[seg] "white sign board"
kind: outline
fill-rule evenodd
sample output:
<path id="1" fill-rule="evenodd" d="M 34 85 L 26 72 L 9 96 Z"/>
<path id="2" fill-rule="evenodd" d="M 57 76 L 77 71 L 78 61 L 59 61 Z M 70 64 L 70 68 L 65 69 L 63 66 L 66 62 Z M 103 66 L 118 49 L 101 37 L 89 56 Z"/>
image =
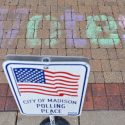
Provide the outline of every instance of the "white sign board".
<path id="1" fill-rule="evenodd" d="M 27 115 L 43 115 L 68 116 L 66 115 L 73 116 L 77 116 L 81 114 L 84 99 L 86 91 L 89 73 L 90 71 L 90 67 L 88 63 L 83 61 L 52 61 L 48 62 L 36 61 L 26 61 L 12 60 L 8 60 L 4 62 L 3 67 L 11 89 L 17 104 L 19 108 L 21 113 Z"/>

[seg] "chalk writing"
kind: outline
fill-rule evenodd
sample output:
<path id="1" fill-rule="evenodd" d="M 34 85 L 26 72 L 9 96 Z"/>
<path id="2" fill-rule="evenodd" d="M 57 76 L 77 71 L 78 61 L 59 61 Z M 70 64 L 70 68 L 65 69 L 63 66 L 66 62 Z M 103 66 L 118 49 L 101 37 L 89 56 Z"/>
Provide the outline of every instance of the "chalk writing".
<path id="1" fill-rule="evenodd" d="M 125 16 L 120 15 L 118 19 L 119 20 L 119 24 L 121 28 L 125 28 Z M 123 34 L 121 38 L 125 39 L 125 34 Z M 125 40 L 124 39 L 124 41 L 125 41 Z"/>
<path id="2" fill-rule="evenodd" d="M 86 45 L 87 43 L 88 42 L 84 39 L 78 38 L 75 31 L 77 27 L 76 27 L 75 23 L 76 25 L 76 21 L 83 21 L 83 18 L 85 18 L 81 15 L 77 15 L 70 10 L 65 10 L 65 16 L 62 15 L 61 18 L 63 20 L 65 20 L 65 24 L 67 31 L 66 29 L 67 38 L 70 38 L 68 39 L 67 40 L 67 45 L 70 46 L 70 47 L 75 45 L 76 48 L 79 48 Z M 74 38 L 72 41 L 71 38 Z"/>
<path id="3" fill-rule="evenodd" d="M 6 32 L 2 32 L 4 31 L 4 15 L 7 15 L 8 9 L 1 9 L 0 7 L 0 16 L 1 14 L 0 18 L 1 22 L 0 20 L 0 38 L 2 41 L 2 38 L 10 38 L 8 40 L 8 44 L 11 44 L 13 42 L 13 38 L 17 38 L 16 37 L 19 31 L 20 21 L 22 16 L 26 14 L 28 14 L 28 10 L 24 8 L 19 8 L 15 11 L 14 9 L 13 12 L 10 13 L 15 13 L 16 17 L 15 21 L 14 19 L 12 20 L 14 20 L 13 23 L 12 27 L 7 31 Z M 1 44 L 1 40 L 0 42 Z"/>
<path id="4" fill-rule="evenodd" d="M 37 30 L 36 30 L 38 27 L 39 23 L 42 19 L 43 17 L 41 15 L 37 15 L 32 17 L 31 16 L 30 20 L 27 25 L 27 39 L 28 37 L 27 45 L 30 46 L 31 46 L 31 48 L 37 45 L 37 46 L 41 45 L 41 39 L 38 39 L 37 36 Z"/>
<path id="5" fill-rule="evenodd" d="M 50 17 L 52 19 L 50 27 L 50 32 L 51 46 L 55 46 L 53 45 L 57 44 L 57 39 L 56 41 L 57 35 L 57 31 L 58 27 L 60 28 L 61 26 L 59 22 L 58 25 L 56 21 L 53 20 L 56 20 L 56 18 L 49 15 L 45 16 L 46 17 L 40 16 L 42 15 L 38 15 L 31 17 L 29 23 L 28 21 L 27 30 L 27 34 L 28 42 L 27 44 L 33 48 L 33 47 L 41 45 L 41 39 L 38 39 L 37 36 L 37 30 L 35 29 L 38 29 L 39 23 L 44 17 L 45 19 L 46 20 L 50 21 Z M 47 40 L 46 38 L 43 42 L 43 44 L 46 44 L 44 45 L 49 46 L 48 38 Z M 61 31 L 59 31 L 58 34 L 58 36 L 61 35 Z"/>
<path id="6" fill-rule="evenodd" d="M 53 47 L 57 44 L 59 44 L 58 38 L 62 35 L 61 24 L 54 16 L 47 15 L 45 16 L 39 15 L 35 15 L 31 17 L 27 23 L 27 31 L 26 35 L 27 41 L 27 45 L 33 48 L 37 46 L 41 46 L 41 44 L 44 44 L 44 46 L 48 46 Z M 117 33 L 117 25 L 113 17 L 104 15 L 98 15 L 94 16 L 88 16 L 87 19 L 87 24 L 85 28 L 87 37 L 85 38 L 90 38 L 91 44 L 96 45 L 100 45 L 108 47 L 110 46 L 117 45 L 120 43 L 120 39 Z M 15 11 L 14 9 L 10 10 L 4 8 L 0 8 L 0 45 L 2 42 L 2 40 L 8 38 L 7 43 L 9 45 L 13 43 L 14 38 L 16 38 L 20 30 L 20 28 L 21 18 L 28 14 L 29 10 L 25 8 L 17 8 Z M 83 28 L 79 30 L 79 28 L 77 24 L 84 21 L 84 16 L 74 12 L 73 10 L 65 10 L 64 15 L 60 15 L 60 19 L 65 22 L 65 26 L 66 30 L 65 29 L 66 35 L 66 45 L 69 47 L 83 48 L 84 47 L 88 44 L 87 40 L 82 38 L 81 36 L 81 30 L 85 30 Z M 43 39 L 39 38 L 38 31 L 41 31 L 37 29 L 39 29 L 40 23 L 43 20 L 50 21 L 49 35 L 48 38 Z M 125 29 L 125 17 L 121 15 L 118 18 L 120 27 Z M 12 20 L 13 22 L 11 26 L 12 27 L 7 27 L 7 30 L 4 26 L 4 20 L 8 19 L 7 20 Z M 124 39 L 125 39 L 125 34 L 124 34 L 120 37 Z"/>
<path id="7" fill-rule="evenodd" d="M 89 39 L 90 37 L 90 39 L 92 43 L 93 44 L 97 44 L 101 45 L 106 46 L 118 45 L 120 41 L 119 37 L 116 30 L 117 28 L 116 22 L 115 22 L 113 17 L 104 15 L 99 15 L 101 16 L 88 16 L 87 19 L 87 26 L 86 30 L 87 28 L 86 32 Z M 99 27 L 96 23 L 101 21 L 102 23 L 102 20 L 105 24 L 106 25 L 101 27 L 99 24 Z"/>
<path id="8" fill-rule="evenodd" d="M 50 46 L 52 47 L 57 44 L 58 40 L 57 42 L 57 35 L 60 36 L 61 34 L 61 30 L 57 32 L 57 29 L 61 27 L 61 25 L 59 22 L 58 24 L 56 20 L 55 22 L 56 18 L 55 17 L 49 15 L 45 16 L 45 19 L 49 21 L 51 17 L 51 20 L 54 20 L 50 22 L 52 23 L 49 25 L 51 25 L 50 28 L 50 40 L 51 38 Z M 49 46 L 47 41 L 49 40 L 47 39 L 43 42 L 44 44 Z"/>

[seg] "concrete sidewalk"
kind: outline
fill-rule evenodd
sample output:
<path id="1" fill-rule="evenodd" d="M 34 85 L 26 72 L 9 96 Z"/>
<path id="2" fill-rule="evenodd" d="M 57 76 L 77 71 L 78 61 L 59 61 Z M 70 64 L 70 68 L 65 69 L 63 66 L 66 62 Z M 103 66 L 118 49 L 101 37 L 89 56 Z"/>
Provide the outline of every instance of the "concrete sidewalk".
<path id="1" fill-rule="evenodd" d="M 124 125 L 125 123 L 125 112 L 123 111 L 83 111 L 81 116 L 79 117 L 63 117 L 72 125 Z M 41 117 L 35 116 L 36 117 L 30 116 L 23 116 L 19 113 L 15 112 L 1 112 L 0 115 L 0 125 L 39 125 L 41 122 L 45 117 Z"/>

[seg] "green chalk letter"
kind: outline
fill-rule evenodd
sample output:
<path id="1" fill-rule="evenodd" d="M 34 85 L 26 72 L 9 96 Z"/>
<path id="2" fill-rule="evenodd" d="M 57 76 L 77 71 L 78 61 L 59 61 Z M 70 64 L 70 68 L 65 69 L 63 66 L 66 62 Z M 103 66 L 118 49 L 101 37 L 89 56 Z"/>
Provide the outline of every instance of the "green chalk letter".
<path id="1" fill-rule="evenodd" d="M 29 23 L 28 21 L 27 30 L 27 38 L 29 39 L 27 44 L 33 48 L 33 47 L 41 45 L 41 39 L 38 39 L 37 36 L 37 30 L 35 29 L 38 29 L 39 22 L 42 20 L 43 16 L 39 15 L 37 15 L 32 17 L 31 16 Z M 61 25 L 59 22 L 57 25 L 57 21 L 51 21 L 50 33 L 51 45 L 51 46 L 55 46 L 53 45 L 57 44 L 57 35 L 60 35 L 59 36 L 61 35 L 61 31 L 58 32 L 58 34 L 57 34 L 57 29 L 61 27 Z M 52 16 L 49 15 L 45 16 L 46 21 L 47 20 L 50 20 L 50 18 L 54 20 L 56 20 L 56 18 L 54 17 L 50 17 Z M 48 39 L 47 39 L 42 42 L 47 46 L 49 46 Z"/>
<path id="2" fill-rule="evenodd" d="M 50 28 L 50 41 L 51 39 L 50 46 L 52 47 L 57 44 L 58 40 L 57 42 L 57 35 L 60 36 L 61 35 L 61 31 L 59 31 L 57 32 L 58 27 L 60 30 L 61 24 L 59 22 L 55 21 L 57 19 L 55 17 L 49 15 L 45 16 L 46 21 L 47 20 L 50 20 L 50 18 L 54 21 L 51 21 Z M 49 46 L 47 40 L 48 42 L 47 38 L 43 43 L 47 46 Z"/>
<path id="3" fill-rule="evenodd" d="M 27 38 L 29 39 L 27 44 L 32 47 L 36 46 L 37 44 L 37 46 L 41 45 L 41 39 L 38 39 L 37 36 L 37 30 L 36 30 L 38 27 L 39 23 L 42 19 L 42 16 L 41 15 L 37 15 L 32 17 L 31 16 L 29 23 L 28 21 L 27 30 Z"/>
<path id="4" fill-rule="evenodd" d="M 97 44 L 101 45 L 106 46 L 118 45 L 120 41 L 119 37 L 116 30 L 117 28 L 116 22 L 115 22 L 113 17 L 109 16 L 107 17 L 106 15 L 102 15 L 98 16 L 98 15 L 96 16 L 88 16 L 87 19 L 87 28 L 86 32 L 89 39 L 90 37 L 90 39 L 93 44 Z M 105 25 L 104 27 L 99 26 L 95 23 L 100 22 L 102 21 L 106 24 Z M 103 34 L 103 36 L 106 32 L 107 36 L 102 38 L 100 38 L 100 34 Z M 97 39 L 98 37 L 98 41 Z"/>

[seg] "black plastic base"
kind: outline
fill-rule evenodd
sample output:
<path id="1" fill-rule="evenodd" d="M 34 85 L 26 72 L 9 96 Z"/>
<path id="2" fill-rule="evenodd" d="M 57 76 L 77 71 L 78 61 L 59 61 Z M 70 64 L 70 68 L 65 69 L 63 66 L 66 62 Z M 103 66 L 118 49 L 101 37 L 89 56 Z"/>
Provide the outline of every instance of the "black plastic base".
<path id="1" fill-rule="evenodd" d="M 64 118 L 56 116 L 55 119 L 55 121 L 56 125 L 71 125 L 67 122 L 69 121 L 66 121 Z M 49 117 L 45 119 L 39 124 L 42 125 L 50 125 L 50 121 Z"/>

